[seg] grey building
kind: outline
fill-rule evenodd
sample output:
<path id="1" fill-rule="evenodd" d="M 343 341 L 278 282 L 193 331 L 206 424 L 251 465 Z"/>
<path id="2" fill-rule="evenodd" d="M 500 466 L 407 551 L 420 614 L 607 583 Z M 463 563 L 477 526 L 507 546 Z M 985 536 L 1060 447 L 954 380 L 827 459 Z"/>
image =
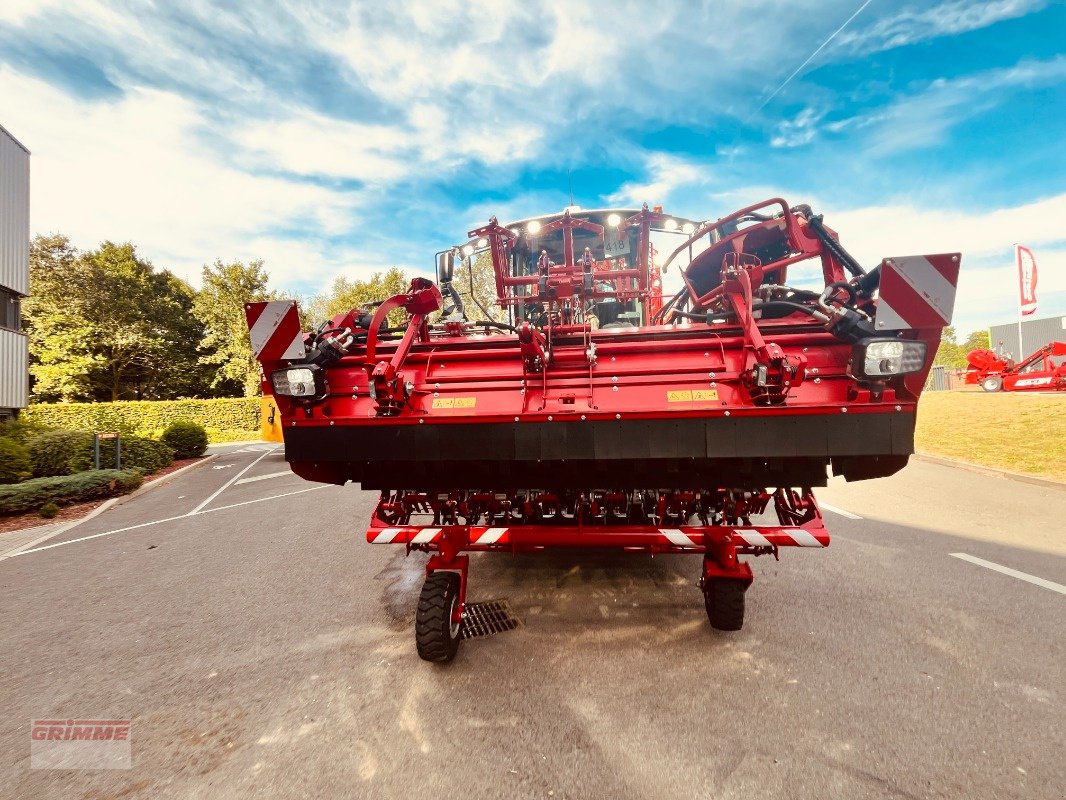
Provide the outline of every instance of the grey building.
<path id="1" fill-rule="evenodd" d="M 1022 322 L 1021 331 L 1022 340 L 1019 346 L 1019 332 L 1017 322 L 989 327 L 991 349 L 1002 355 L 1008 355 L 1018 361 L 1052 341 L 1066 341 L 1066 315 L 1046 318 L 1026 320 Z"/>
<path id="2" fill-rule="evenodd" d="M 21 329 L 21 301 L 29 292 L 29 258 L 30 236 L 29 207 L 29 151 L 5 129 L 0 125 L 0 419 L 12 416 L 28 404 L 28 339 Z"/>

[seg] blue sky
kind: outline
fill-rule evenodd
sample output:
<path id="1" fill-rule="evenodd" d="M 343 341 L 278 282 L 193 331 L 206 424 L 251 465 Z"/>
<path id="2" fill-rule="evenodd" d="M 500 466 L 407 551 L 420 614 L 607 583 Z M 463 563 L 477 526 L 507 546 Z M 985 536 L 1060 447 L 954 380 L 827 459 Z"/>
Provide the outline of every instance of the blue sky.
<path id="1" fill-rule="evenodd" d="M 1066 313 L 1066 3 L 1030 0 L 870 2 L 782 89 L 782 82 L 863 5 L 861 1 L 595 3 L 431 0 L 410 3 L 268 2 L 251 3 L 6 0 L 0 7 L 0 122 L 33 151 L 33 231 L 64 231 L 83 249 L 108 239 L 133 241 L 150 260 L 197 283 L 200 265 L 215 259 L 264 258 L 277 288 L 307 295 L 322 290 L 335 274 L 357 277 L 390 265 L 429 272 L 433 254 L 494 214 L 505 220 L 554 211 L 568 203 L 567 172 L 572 174 L 575 202 L 587 207 L 648 202 L 685 217 L 711 219 L 772 195 L 815 206 L 859 259 L 871 266 L 884 257 L 961 250 L 965 256 L 955 321 L 962 332 L 1015 319 L 1017 304 L 1011 245 L 1019 241 L 1033 248 L 1040 270 L 1039 317 Z"/>

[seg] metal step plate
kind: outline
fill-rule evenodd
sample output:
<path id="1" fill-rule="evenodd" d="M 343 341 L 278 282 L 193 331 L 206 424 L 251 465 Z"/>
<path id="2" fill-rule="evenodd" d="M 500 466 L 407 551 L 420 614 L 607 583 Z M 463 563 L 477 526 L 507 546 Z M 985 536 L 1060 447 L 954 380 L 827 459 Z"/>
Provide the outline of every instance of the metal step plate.
<path id="1" fill-rule="evenodd" d="M 498 599 L 485 602 L 465 604 L 464 618 L 461 637 L 465 639 L 488 636 L 518 628 L 522 623 L 514 613 L 506 599 Z"/>

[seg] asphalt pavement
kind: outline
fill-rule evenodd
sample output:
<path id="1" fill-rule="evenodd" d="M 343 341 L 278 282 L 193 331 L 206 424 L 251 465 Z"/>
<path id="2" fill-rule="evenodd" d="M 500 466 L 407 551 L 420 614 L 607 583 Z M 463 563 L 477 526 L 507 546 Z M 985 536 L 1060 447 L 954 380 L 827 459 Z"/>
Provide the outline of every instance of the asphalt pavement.
<path id="1" fill-rule="evenodd" d="M 578 551 L 519 556 L 473 555 L 469 600 L 507 599 L 523 624 L 515 631 L 465 641 L 452 665 L 427 665 L 415 653 L 412 622 L 426 556 L 364 542 L 374 496 L 357 488 L 308 484 L 288 473 L 280 447 L 256 444 L 228 447 L 206 464 L 0 563 L 0 796 L 18 798 L 419 797 L 528 798 L 1066 798 L 1066 531 L 1066 491 L 918 461 L 893 478 L 854 484 L 835 482 L 819 492 L 834 543 L 827 550 L 785 549 L 780 560 L 757 558 L 744 631 L 727 635 L 709 629 L 697 585 L 700 558 Z M 130 719 L 132 768 L 118 770 L 31 769 L 30 721 L 44 718 Z"/>

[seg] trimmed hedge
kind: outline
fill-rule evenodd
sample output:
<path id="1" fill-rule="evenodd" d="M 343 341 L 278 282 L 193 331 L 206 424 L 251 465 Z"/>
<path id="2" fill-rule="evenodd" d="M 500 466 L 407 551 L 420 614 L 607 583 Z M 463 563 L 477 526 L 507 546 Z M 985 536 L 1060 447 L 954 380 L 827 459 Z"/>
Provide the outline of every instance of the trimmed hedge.
<path id="1" fill-rule="evenodd" d="M 172 448 L 176 458 L 189 458 L 202 456 L 208 447 L 208 437 L 204 427 L 195 423 L 184 421 L 175 421 L 168 426 L 161 436 L 161 441 Z"/>
<path id="2" fill-rule="evenodd" d="M 75 430 L 51 430 L 28 440 L 27 445 L 32 462 L 33 476 L 37 478 L 68 475 L 79 470 L 72 465 L 73 460 L 88 447 L 91 453 L 93 439 L 92 434 Z"/>
<path id="3" fill-rule="evenodd" d="M 32 463 L 29 452 L 24 446 L 14 439 L 0 437 L 0 484 L 16 483 L 30 477 L 32 473 Z"/>
<path id="4" fill-rule="evenodd" d="M 101 403 L 63 403 L 31 405 L 20 413 L 20 422 L 64 429 L 103 432 L 117 431 L 125 435 L 134 435 L 157 439 L 170 424 L 176 421 L 187 421 L 203 426 L 213 442 L 259 437 L 261 399 L 257 397 L 198 400 L 158 401 L 121 401 Z"/>
<path id="5" fill-rule="evenodd" d="M 60 505 L 110 497 L 127 493 L 139 487 L 144 480 L 140 470 L 100 470 L 79 473 L 74 475 L 33 479 L 19 484 L 0 486 L 0 515 L 9 515 L 38 510 L 49 503 Z"/>
<path id="6" fill-rule="evenodd" d="M 38 422 L 32 422 L 22 416 L 17 419 L 11 419 L 0 421 L 0 437 L 14 440 L 25 446 L 28 440 L 51 429 L 47 426 Z"/>

